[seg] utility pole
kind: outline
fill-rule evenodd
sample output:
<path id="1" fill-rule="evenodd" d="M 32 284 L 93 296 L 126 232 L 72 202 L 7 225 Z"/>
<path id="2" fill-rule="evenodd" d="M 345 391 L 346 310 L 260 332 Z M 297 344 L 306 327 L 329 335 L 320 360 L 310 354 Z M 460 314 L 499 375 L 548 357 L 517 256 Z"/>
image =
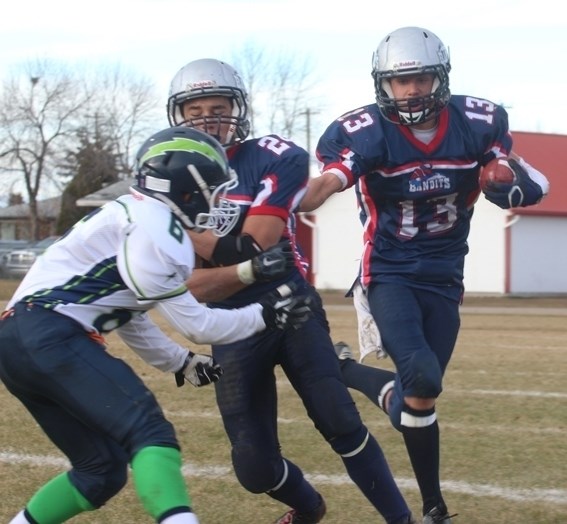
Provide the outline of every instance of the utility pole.
<path id="1" fill-rule="evenodd" d="M 298 115 L 304 115 L 306 118 L 306 148 L 311 158 L 311 116 L 320 112 L 316 111 L 313 111 L 309 108 L 307 108 Z"/>

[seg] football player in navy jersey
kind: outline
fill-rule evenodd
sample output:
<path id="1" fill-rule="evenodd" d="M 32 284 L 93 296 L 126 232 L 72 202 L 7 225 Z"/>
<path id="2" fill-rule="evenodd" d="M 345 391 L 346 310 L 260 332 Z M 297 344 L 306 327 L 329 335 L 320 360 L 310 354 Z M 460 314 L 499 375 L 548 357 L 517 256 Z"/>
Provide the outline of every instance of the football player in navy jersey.
<path id="1" fill-rule="evenodd" d="M 171 82 L 168 112 L 170 124 L 192 126 L 206 131 L 225 145 L 231 167 L 238 173 L 239 185 L 229 191 L 229 198 L 241 207 L 240 221 L 228 236 L 220 238 L 205 233 L 192 236 L 196 250 L 209 269 L 238 263 L 283 240 L 291 242 L 297 258 L 296 269 L 290 276 L 270 282 L 256 280 L 245 270 L 232 281 L 211 278 L 214 268 L 195 272 L 188 282 L 189 290 L 213 307 L 226 308 L 249 304 L 286 281 L 291 281 L 301 295 L 311 295 L 313 315 L 299 329 L 286 329 L 274 336 L 270 333 L 250 337 L 238 343 L 212 345 L 213 356 L 224 369 L 223 379 L 217 383 L 216 396 L 223 423 L 231 444 L 233 466 L 240 484 L 251 493 L 264 494 L 292 508 L 275 522 L 282 524 L 308 524 L 320 522 L 326 511 L 325 500 L 305 478 L 300 468 L 282 455 L 278 435 L 275 367 L 279 365 L 302 400 L 309 416 L 325 440 L 341 458 L 350 477 L 388 523 L 413 523 L 409 509 L 396 484 L 378 443 L 362 422 L 351 395 L 342 381 L 339 362 L 335 355 L 320 297 L 306 279 L 307 262 L 296 244 L 294 212 L 305 192 L 308 180 L 309 154 L 291 141 L 274 134 L 246 140 L 249 130 L 247 93 L 239 75 L 230 65 L 214 59 L 201 59 L 189 63 L 180 69 Z"/>
<path id="2" fill-rule="evenodd" d="M 317 144 L 317 156 L 322 166 L 322 175 L 312 179 L 301 205 L 302 212 L 315 209 L 334 193 L 355 186 L 364 231 L 360 278 L 385 348 L 395 364 L 397 373 L 380 370 L 370 374 L 367 367 L 348 359 L 343 362 L 343 375 L 348 386 L 362 390 L 388 413 L 394 426 L 401 431 L 422 496 L 424 524 L 452 522 L 440 489 L 439 466 L 439 431 L 434 404 L 442 389 L 442 378 L 455 345 L 459 328 L 459 306 L 463 293 L 463 269 L 474 203 L 480 197 L 479 172 L 493 157 L 505 158 L 514 173 L 514 182 L 494 184 L 486 188 L 485 197 L 503 209 L 536 204 L 548 193 L 548 182 L 544 176 L 512 152 L 512 140 L 504 108 L 487 100 L 471 96 L 451 96 L 449 88 L 450 61 L 448 52 L 439 38 L 429 30 L 416 27 L 404 27 L 389 34 L 382 40 L 373 56 L 372 69 L 377 102 L 346 113 L 329 125 Z"/>

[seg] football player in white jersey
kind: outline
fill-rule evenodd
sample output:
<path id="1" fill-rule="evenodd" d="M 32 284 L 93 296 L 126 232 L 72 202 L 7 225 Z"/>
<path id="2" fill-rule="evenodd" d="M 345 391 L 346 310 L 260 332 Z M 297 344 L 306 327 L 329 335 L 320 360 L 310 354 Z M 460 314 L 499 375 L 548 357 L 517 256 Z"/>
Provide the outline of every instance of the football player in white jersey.
<path id="1" fill-rule="evenodd" d="M 223 371 L 211 356 L 194 354 L 165 335 L 147 314 L 154 307 L 176 330 L 195 343 L 230 343 L 263 330 L 301 324 L 310 313 L 308 302 L 300 297 L 273 293 L 239 309 L 209 309 L 195 299 L 184 284 L 194 269 L 195 255 L 186 230 L 198 231 L 210 230 L 222 237 L 234 226 L 240 209 L 225 198 L 226 191 L 238 183 L 222 147 L 215 139 L 195 129 L 176 127 L 157 132 L 144 143 L 137 155 L 137 181 L 131 192 L 89 214 L 38 258 L 10 300 L 0 322 L 0 378 L 8 390 L 21 401 L 54 444 L 68 457 L 72 467 L 40 488 L 10 524 L 61 523 L 82 512 L 98 509 L 124 487 L 130 464 L 137 493 L 148 515 L 161 524 L 198 524 L 181 471 L 181 456 L 174 428 L 165 417 L 156 399 L 126 362 L 108 353 L 103 336 L 115 330 L 125 343 L 150 364 L 163 371 L 174 373 L 179 386 L 186 380 L 198 387 L 218 380 Z M 253 277 L 263 278 L 262 265 L 271 253 L 264 252 L 242 266 L 225 267 L 223 271 L 245 271 Z M 272 260 L 281 263 L 282 250 Z M 270 263 L 265 266 L 268 273 L 275 267 Z"/>

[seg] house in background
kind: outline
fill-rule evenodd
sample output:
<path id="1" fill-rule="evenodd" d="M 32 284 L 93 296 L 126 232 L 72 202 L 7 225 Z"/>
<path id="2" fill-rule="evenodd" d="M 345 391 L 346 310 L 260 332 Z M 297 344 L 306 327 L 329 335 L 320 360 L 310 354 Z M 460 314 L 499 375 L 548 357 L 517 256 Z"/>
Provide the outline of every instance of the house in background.
<path id="1" fill-rule="evenodd" d="M 0 208 L 0 241 L 23 240 L 31 240 L 29 217 L 29 207 L 28 203 L 24 203 Z M 38 214 L 40 225 L 40 239 L 55 235 L 57 221 L 61 208 L 61 196 L 38 201 Z M 132 178 L 118 182 L 77 200 L 78 207 L 98 207 L 122 194 L 128 193 L 128 189 L 136 180 Z"/>
<path id="2" fill-rule="evenodd" d="M 129 188 L 136 182 L 135 178 L 128 178 L 107 186 L 97 191 L 79 199 L 76 202 L 77 206 L 82 207 L 98 207 L 105 204 L 105 203 L 114 199 L 121 195 L 129 193 Z"/>
<path id="3" fill-rule="evenodd" d="M 476 206 L 469 240 L 470 252 L 465 261 L 465 285 L 467 290 L 498 293 L 510 295 L 542 295 L 567 294 L 567 205 L 567 136 L 560 135 L 520 132 L 513 132 L 514 150 L 531 164 L 545 174 L 550 183 L 550 193 L 539 205 L 503 211 L 481 198 Z"/>
<path id="4" fill-rule="evenodd" d="M 11 206 L 0 208 L 0 240 L 31 240 L 31 235 L 29 217 L 29 204 L 18 204 Z M 55 235 L 56 225 L 61 206 L 61 196 L 46 199 L 38 202 L 39 237 L 43 238 Z"/>

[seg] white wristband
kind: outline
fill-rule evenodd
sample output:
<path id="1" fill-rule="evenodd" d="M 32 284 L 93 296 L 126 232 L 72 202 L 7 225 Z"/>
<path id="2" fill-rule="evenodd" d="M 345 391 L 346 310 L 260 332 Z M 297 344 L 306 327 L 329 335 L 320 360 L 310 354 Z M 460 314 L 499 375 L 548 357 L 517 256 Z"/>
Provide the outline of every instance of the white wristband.
<path id="1" fill-rule="evenodd" d="M 237 264 L 237 275 L 240 281 L 241 282 L 246 285 L 249 285 L 255 282 L 255 278 L 253 274 L 252 263 L 250 260 Z"/>

